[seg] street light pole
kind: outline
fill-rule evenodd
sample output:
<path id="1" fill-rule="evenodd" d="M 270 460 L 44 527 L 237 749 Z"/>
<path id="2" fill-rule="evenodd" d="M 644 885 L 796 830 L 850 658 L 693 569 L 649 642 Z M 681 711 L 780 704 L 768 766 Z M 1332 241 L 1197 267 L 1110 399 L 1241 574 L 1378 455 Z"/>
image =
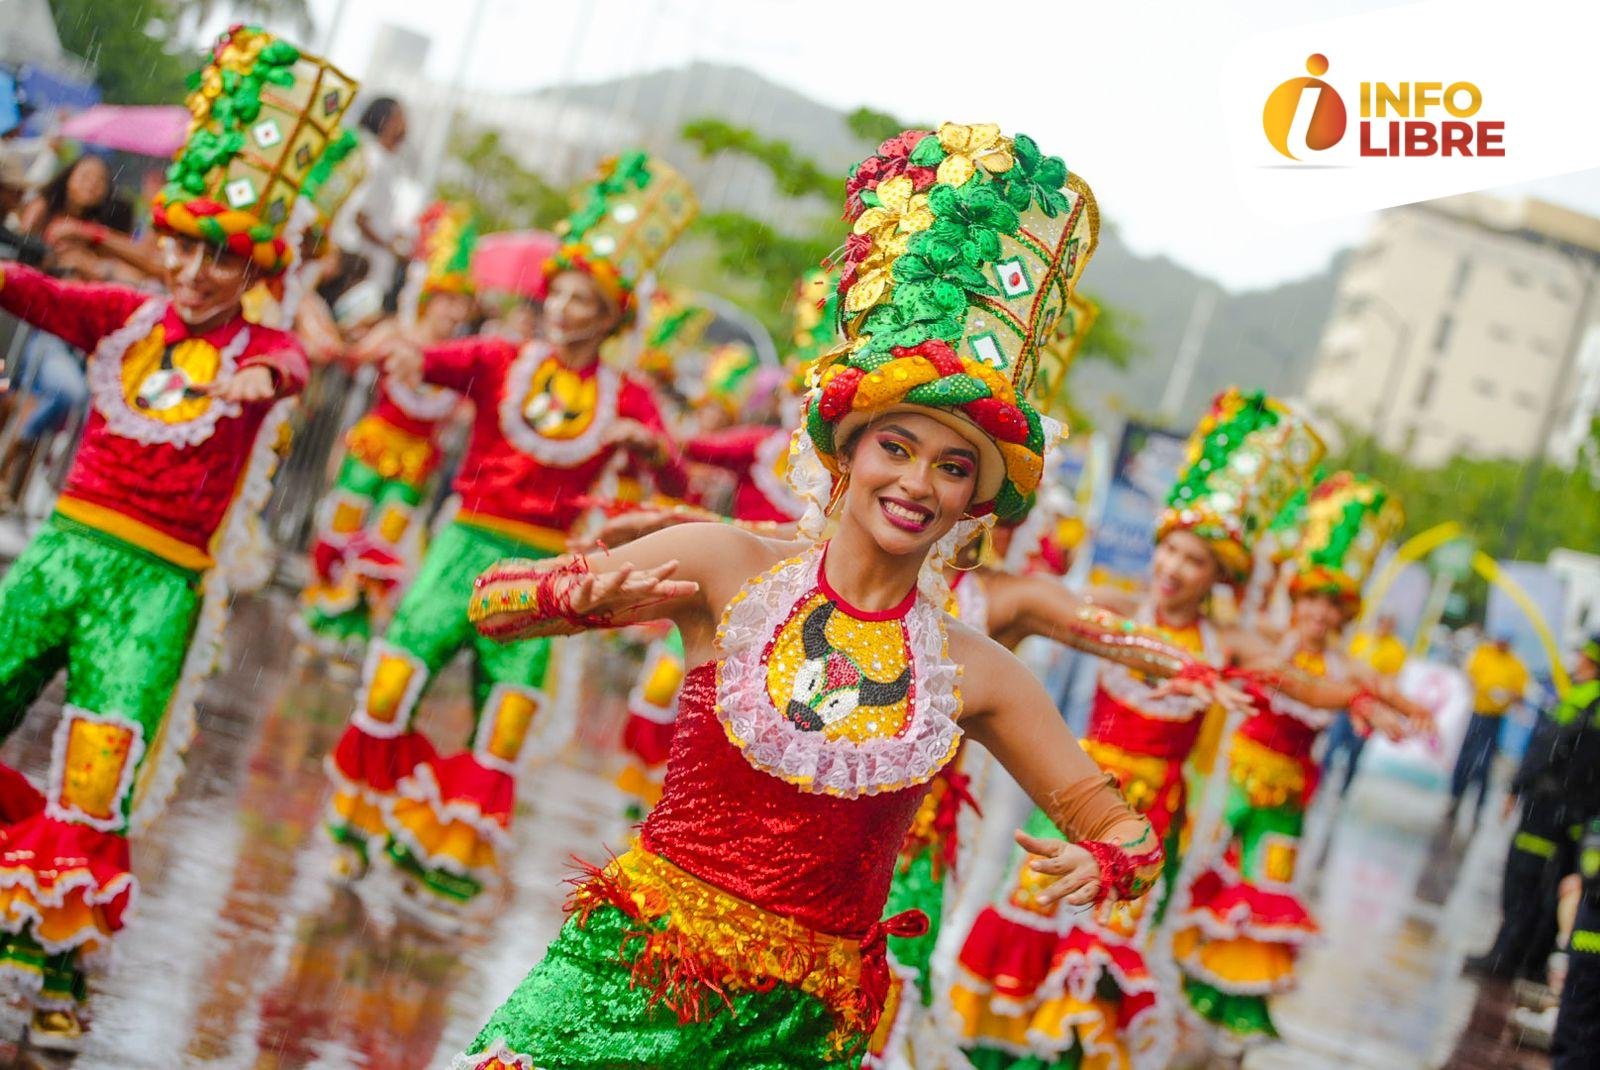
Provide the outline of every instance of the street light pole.
<path id="1" fill-rule="evenodd" d="M 1379 403 L 1369 436 L 1367 463 L 1370 467 L 1374 458 L 1372 450 L 1383 446 L 1383 437 L 1390 429 L 1403 373 L 1408 361 L 1412 326 L 1388 301 L 1373 294 L 1361 294 L 1352 301 L 1349 311 L 1372 310 L 1389 323 L 1394 335 L 1393 350 L 1385 376 Z"/>
<path id="2" fill-rule="evenodd" d="M 1504 532 L 1502 554 L 1504 559 L 1515 559 L 1519 549 L 1557 419 L 1559 405 L 1568 388 L 1591 316 L 1597 275 L 1596 265 L 1573 258 L 1582 278 L 1582 291 L 1577 312 L 1570 330 L 1562 364 L 1552 384 L 1535 443 L 1533 455 L 1524 465 L 1514 512 Z"/>

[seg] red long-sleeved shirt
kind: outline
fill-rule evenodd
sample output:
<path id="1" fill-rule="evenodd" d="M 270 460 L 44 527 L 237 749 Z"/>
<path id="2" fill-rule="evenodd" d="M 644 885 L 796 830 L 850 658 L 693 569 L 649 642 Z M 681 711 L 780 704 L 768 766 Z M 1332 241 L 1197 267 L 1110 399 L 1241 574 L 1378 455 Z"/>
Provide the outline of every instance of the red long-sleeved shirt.
<path id="1" fill-rule="evenodd" d="M 787 429 L 763 425 L 733 427 L 699 436 L 686 442 L 684 452 L 686 459 L 729 471 L 737 478 L 732 506 L 733 518 L 740 521 L 785 523 L 797 520 L 800 516 L 784 503 L 776 502 L 764 491 L 756 474 L 757 466 L 767 463 L 761 447 L 779 438 L 779 447 L 786 448 L 790 433 Z M 772 480 L 780 478 L 774 470 Z"/>
<path id="2" fill-rule="evenodd" d="M 561 439 L 541 435 L 524 416 L 531 384 L 545 364 L 558 360 L 548 346 L 534 342 L 520 348 L 504 338 L 478 336 L 441 343 L 424 349 L 424 380 L 462 393 L 474 402 L 475 413 L 468 446 L 454 483 L 464 514 L 567 532 L 584 512 L 583 498 L 589 496 L 618 449 L 601 441 L 615 419 L 632 419 L 653 431 L 661 444 L 665 461 L 653 468 L 657 486 L 666 494 L 681 494 L 687 484 L 680 459 L 650 390 L 632 378 L 594 365 L 576 374 L 586 381 L 601 375 L 616 377 L 614 413 L 597 412 L 573 438 Z M 623 474 L 637 474 L 638 463 L 629 460 Z"/>
<path id="3" fill-rule="evenodd" d="M 209 566 L 212 541 L 236 495 L 260 427 L 275 401 L 301 392 L 309 372 L 304 351 L 292 334 L 246 323 L 241 314 L 217 329 L 195 336 L 163 299 L 123 286 L 63 282 L 20 264 L 0 263 L 0 307 L 89 353 L 91 402 L 81 443 L 57 508 L 64 514 L 108 531 L 188 568 Z M 234 358 L 235 370 L 264 365 L 275 374 L 276 397 L 233 407 L 211 399 L 181 400 L 170 420 L 141 404 L 141 394 L 161 373 L 162 351 L 197 338 L 219 356 L 237 344 L 240 331 L 250 332 Z M 102 343 L 138 313 L 152 316 L 152 327 L 118 354 L 101 354 Z M 203 346 L 185 349 L 189 381 L 199 383 L 214 381 L 221 368 Z M 109 359 L 120 361 L 115 371 L 95 362 Z"/>

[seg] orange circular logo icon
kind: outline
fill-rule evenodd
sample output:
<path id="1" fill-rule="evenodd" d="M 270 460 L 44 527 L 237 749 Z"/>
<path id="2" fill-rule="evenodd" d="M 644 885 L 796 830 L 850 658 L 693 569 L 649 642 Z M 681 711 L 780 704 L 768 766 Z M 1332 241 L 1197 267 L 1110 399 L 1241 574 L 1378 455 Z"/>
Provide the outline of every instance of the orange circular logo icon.
<path id="1" fill-rule="evenodd" d="M 1329 64 L 1327 58 L 1318 52 L 1307 57 L 1306 68 L 1310 76 L 1289 79 L 1277 86 L 1268 97 L 1263 112 L 1263 126 L 1268 140 L 1279 153 L 1290 159 L 1300 160 L 1289 143 L 1291 130 L 1304 93 L 1309 90 L 1317 95 L 1304 137 L 1304 148 L 1313 151 L 1322 151 L 1338 143 L 1345 133 L 1347 122 L 1345 105 L 1339 93 L 1319 77 L 1327 72 Z"/>

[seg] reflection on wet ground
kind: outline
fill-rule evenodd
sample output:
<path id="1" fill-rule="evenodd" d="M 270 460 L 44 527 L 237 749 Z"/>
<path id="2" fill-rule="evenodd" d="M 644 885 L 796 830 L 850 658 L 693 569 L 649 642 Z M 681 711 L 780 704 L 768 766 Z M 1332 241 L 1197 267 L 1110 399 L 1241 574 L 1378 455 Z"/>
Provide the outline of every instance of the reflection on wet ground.
<path id="1" fill-rule="evenodd" d="M 180 793 L 156 827 L 134 845 L 142 894 L 112 970 L 97 981 L 88 1048 L 73 1061 L 26 1054 L 19 1066 L 98 1070 L 221 1066 L 259 1070 L 411 1070 L 445 1066 L 537 957 L 556 930 L 572 855 L 593 859 L 626 843 L 623 801 L 607 773 L 621 719 L 620 708 L 588 706 L 569 756 L 525 775 L 512 880 L 464 936 L 439 936 L 396 914 L 382 873 L 350 891 L 327 883 L 330 848 L 316 830 L 327 792 L 321 762 L 348 716 L 355 679 L 296 667 L 283 621 L 291 602 L 278 595 L 238 605 L 224 672 L 211 682 Z M 1442 798 L 1391 779 L 1365 774 L 1336 816 L 1329 797 L 1314 820 L 1334 820 L 1318 894 L 1327 941 L 1310 954 L 1303 987 L 1278 1007 L 1286 1042 L 1249 1053 L 1248 1070 L 1346 1068 L 1535 1070 L 1547 1061 L 1512 1047 L 1506 1034 L 1510 992 L 1461 978 L 1460 956 L 1487 945 L 1497 918 L 1498 870 L 1508 832 L 1494 825 L 1462 847 L 1436 834 Z M 464 736 L 469 718 L 465 674 L 453 670 L 430 697 L 422 723 L 441 740 Z M 58 705 L 50 700 L 37 709 L 0 755 L 37 777 L 45 770 Z M 621 676 L 610 664 L 594 676 Z"/>

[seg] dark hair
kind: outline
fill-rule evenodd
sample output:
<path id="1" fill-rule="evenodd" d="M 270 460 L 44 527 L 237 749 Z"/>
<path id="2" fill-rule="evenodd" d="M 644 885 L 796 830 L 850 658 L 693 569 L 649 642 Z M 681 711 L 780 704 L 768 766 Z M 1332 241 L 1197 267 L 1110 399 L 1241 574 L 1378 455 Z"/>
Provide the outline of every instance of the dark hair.
<path id="1" fill-rule="evenodd" d="M 368 259 L 363 255 L 349 252 L 341 249 L 338 253 L 334 269 L 317 288 L 317 292 L 331 308 L 345 292 L 365 279 L 370 267 Z"/>
<path id="2" fill-rule="evenodd" d="M 67 209 L 67 188 L 71 177 L 77 168 L 93 157 L 107 168 L 107 191 L 103 200 L 86 214 L 84 219 L 125 231 L 131 223 L 131 213 L 118 211 L 119 202 L 115 196 L 114 174 L 109 163 L 101 157 L 85 154 L 59 170 L 40 190 L 39 196 L 43 199 L 47 207 L 49 220 L 66 213 Z M 120 219 L 126 225 L 118 225 Z"/>
<path id="3" fill-rule="evenodd" d="M 364 108 L 359 121 L 359 126 L 376 136 L 380 134 L 388 121 L 401 107 L 400 101 L 392 97 L 384 96 L 373 100 Z"/>

